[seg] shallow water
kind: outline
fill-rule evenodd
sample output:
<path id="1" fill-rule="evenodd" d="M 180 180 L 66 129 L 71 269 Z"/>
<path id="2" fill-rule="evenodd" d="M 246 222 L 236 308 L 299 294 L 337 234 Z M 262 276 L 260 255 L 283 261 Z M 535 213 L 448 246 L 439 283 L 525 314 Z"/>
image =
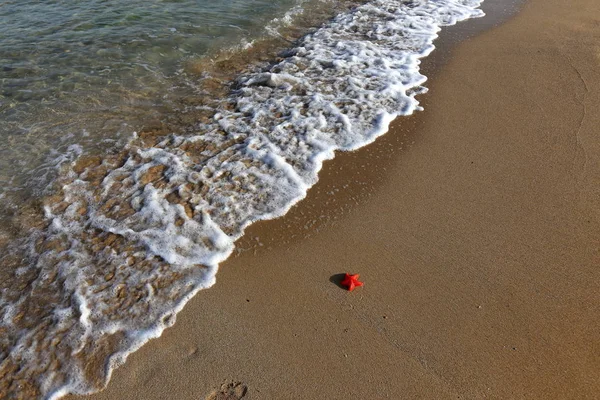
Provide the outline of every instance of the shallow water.
<path id="1" fill-rule="evenodd" d="M 265 33 L 265 28 L 299 2 L 295 0 L 245 0 L 223 1 L 195 0 L 149 1 L 133 0 L 89 1 L 61 0 L 57 1 L 1 0 L 0 5 L 0 199 L 4 198 L 3 207 L 8 208 L 33 194 L 39 194 L 55 174 L 55 165 L 70 153 L 85 151 L 99 152 L 104 147 L 113 146 L 131 135 L 134 130 L 179 108 L 178 99 L 194 91 L 193 87 L 182 82 L 187 62 L 211 55 L 226 47 L 243 46 Z"/>
<path id="2" fill-rule="evenodd" d="M 281 38 L 264 46 L 256 43 L 245 50 L 223 52 L 205 49 L 215 62 L 180 51 L 190 37 L 181 25 L 149 23 L 142 31 L 169 27 L 159 36 L 126 55 L 114 56 L 105 77 L 89 67 L 64 78 L 84 85 L 70 88 L 77 95 L 55 98 L 31 97 L 12 106 L 23 109 L 38 101 L 37 116 L 62 110 L 70 122 L 46 126 L 53 118 L 41 118 L 39 131 L 22 133 L 41 149 L 30 160 L 59 156 L 41 167 L 30 161 L 7 187 L 16 189 L 21 178 L 28 190 L 53 182 L 38 204 L 22 203 L 12 225 L 17 235 L 5 235 L 1 274 L 0 373 L 4 378 L 0 390 L 18 397 L 58 397 L 68 392 L 83 393 L 101 389 L 110 377 L 111 370 L 125 361 L 127 355 L 174 323 L 175 315 L 197 291 L 214 285 L 218 264 L 231 254 L 235 242 L 251 222 L 281 216 L 315 184 L 323 161 L 333 157 L 335 151 L 360 148 L 385 133 L 392 119 L 421 109 L 415 96 L 426 92 L 424 76 L 419 73 L 420 59 L 431 52 L 440 27 L 482 15 L 478 0 L 372 0 L 348 9 L 349 3 L 310 2 L 287 13 L 295 17 L 291 27 L 280 29 L 290 18 L 262 22 L 256 34 Z M 287 40 L 316 21 L 319 14 L 323 24 L 296 42 Z M 101 31 L 115 29 L 114 16 L 94 19 Z M 151 54 L 158 55 L 151 67 L 130 71 Z M 6 154 L 28 153 L 19 140 Z M 161 56 L 161 45 L 172 54 L 166 61 Z M 333 9 L 340 15 L 324 22 Z M 80 113 L 91 108 L 89 122 Z M 288 48 L 278 54 L 274 53 L 284 42 Z M 25 178 L 40 175 L 40 184 Z M 157 2 L 167 9 L 175 3 Z M 40 173 L 45 168 L 53 174 L 46 176 Z"/>

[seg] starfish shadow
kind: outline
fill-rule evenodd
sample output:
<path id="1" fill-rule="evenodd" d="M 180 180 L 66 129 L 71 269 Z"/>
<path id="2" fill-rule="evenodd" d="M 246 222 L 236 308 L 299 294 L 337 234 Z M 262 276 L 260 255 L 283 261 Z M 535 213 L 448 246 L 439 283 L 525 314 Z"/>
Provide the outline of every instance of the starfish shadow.
<path id="1" fill-rule="evenodd" d="M 341 283 L 345 276 L 345 273 L 340 273 L 332 275 L 329 279 L 329 281 L 333 283 L 339 287 L 339 288 L 346 289 Z"/>

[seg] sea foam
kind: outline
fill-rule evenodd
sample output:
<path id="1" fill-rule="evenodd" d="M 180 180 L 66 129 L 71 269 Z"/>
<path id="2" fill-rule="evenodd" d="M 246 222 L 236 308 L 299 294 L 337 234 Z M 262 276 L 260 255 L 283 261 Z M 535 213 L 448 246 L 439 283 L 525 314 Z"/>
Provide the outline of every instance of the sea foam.
<path id="1" fill-rule="evenodd" d="M 24 264 L 13 260 L 16 277 L 28 277 L 26 286 L 7 288 L 2 293 L 3 316 L 0 328 L 7 333 L 2 340 L 2 369 L 5 374 L 5 392 L 24 397 L 57 398 L 67 393 L 89 393 L 104 387 L 112 370 L 133 351 L 174 323 L 174 315 L 201 289 L 214 285 L 218 264 L 231 254 L 235 242 L 252 222 L 282 216 L 316 183 L 323 162 L 334 157 L 335 150 L 353 150 L 364 146 L 386 132 L 392 119 L 420 110 L 416 95 L 424 92 L 425 77 L 419 73 L 419 60 L 431 52 L 440 27 L 483 14 L 478 8 L 481 0 L 375 0 L 361 5 L 332 20 L 288 50 L 282 60 L 266 69 L 239 76 L 230 95 L 219 101 L 212 117 L 194 127 L 195 134 L 163 134 L 150 145 L 135 136 L 124 150 L 115 155 L 85 163 L 78 161 L 61 179 L 61 192 L 44 206 L 48 224 L 17 247 L 28 249 Z"/>

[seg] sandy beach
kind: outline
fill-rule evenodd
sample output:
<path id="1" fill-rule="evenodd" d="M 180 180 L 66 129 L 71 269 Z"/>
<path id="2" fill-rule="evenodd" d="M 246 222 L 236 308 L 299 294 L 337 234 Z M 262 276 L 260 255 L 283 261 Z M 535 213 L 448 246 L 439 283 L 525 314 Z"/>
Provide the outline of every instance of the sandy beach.
<path id="1" fill-rule="evenodd" d="M 419 97 L 426 111 L 395 121 L 389 133 L 358 152 L 340 154 L 324 166 L 319 183 L 284 218 L 252 225 L 238 244 L 240 251 L 221 266 L 215 287 L 199 293 L 177 317 L 177 323 L 129 357 L 126 364 L 116 370 L 106 390 L 85 399 L 214 399 L 218 398 L 271 399 L 484 399 L 594 399 L 600 392 L 600 268 L 600 143 L 597 139 L 600 114 L 600 4 L 596 0 L 530 0 L 507 22 L 464 41 L 428 63 L 429 93 Z M 346 272 L 359 273 L 365 285 L 351 293 L 339 287 L 339 275 Z M 237 395 L 218 397 L 216 390 L 231 383 Z"/>

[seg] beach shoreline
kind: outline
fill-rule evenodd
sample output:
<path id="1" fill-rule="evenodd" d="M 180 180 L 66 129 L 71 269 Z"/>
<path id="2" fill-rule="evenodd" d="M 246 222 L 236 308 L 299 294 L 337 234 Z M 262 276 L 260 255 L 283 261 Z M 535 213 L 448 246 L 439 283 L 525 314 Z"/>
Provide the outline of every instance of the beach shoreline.
<path id="1" fill-rule="evenodd" d="M 592 398 L 600 390 L 598 336 L 593 327 L 598 311 L 598 236 L 600 232 L 598 150 L 593 134 L 599 118 L 592 110 L 598 109 L 600 47 L 593 42 L 600 10 L 591 0 L 578 0 L 562 7 L 560 1 L 529 0 L 519 14 L 506 23 L 459 44 L 448 57 L 434 62 L 444 65 L 426 84 L 430 92 L 418 98 L 426 111 L 396 120 L 388 133 L 369 146 L 352 153 L 340 153 L 321 170 L 319 183 L 285 217 L 252 225 L 237 243 L 238 252 L 221 265 L 215 287 L 200 292 L 177 317 L 177 324 L 130 356 L 126 364 L 115 371 L 106 390 L 87 399 L 203 399 L 226 382 L 241 382 L 248 387 L 245 398 L 530 398 Z M 350 294 L 337 286 L 335 276 L 345 272 L 360 273 L 366 285 Z"/>

